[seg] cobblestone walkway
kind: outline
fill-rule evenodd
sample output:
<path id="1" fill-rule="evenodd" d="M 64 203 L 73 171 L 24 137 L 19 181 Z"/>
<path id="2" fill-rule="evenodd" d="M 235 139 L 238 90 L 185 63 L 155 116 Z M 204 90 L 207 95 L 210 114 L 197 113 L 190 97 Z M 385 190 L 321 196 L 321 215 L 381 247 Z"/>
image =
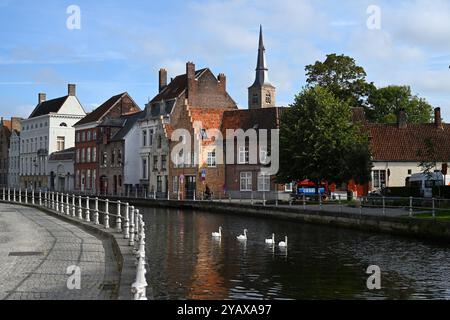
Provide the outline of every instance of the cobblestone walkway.
<path id="1" fill-rule="evenodd" d="M 115 298 L 116 291 L 118 284 L 119 274 L 110 241 L 99 238 L 74 225 L 67 223 L 33 208 L 24 207 L 6 204 L 0 204 L 0 300 L 37 300 L 42 299 L 75 300 L 101 300 Z M 79 266 L 81 273 L 81 289 L 68 290 L 67 283 L 71 274 L 65 274 L 69 266 Z"/>

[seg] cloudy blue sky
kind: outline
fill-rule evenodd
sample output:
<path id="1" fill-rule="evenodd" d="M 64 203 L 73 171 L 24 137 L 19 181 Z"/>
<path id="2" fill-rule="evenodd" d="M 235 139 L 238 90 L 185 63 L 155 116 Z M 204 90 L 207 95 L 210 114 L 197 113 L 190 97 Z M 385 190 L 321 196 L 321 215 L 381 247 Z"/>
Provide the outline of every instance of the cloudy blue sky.
<path id="1" fill-rule="evenodd" d="M 0 0 L 0 114 L 6 118 L 15 115 L 27 117 L 35 106 L 38 92 L 46 92 L 48 99 L 66 95 L 67 83 L 76 83 L 78 96 L 88 112 L 113 95 L 127 90 L 141 107 L 157 92 L 157 71 L 162 67 L 168 68 L 169 78 L 185 71 L 185 61 L 194 61 L 198 68 L 210 67 L 215 74 L 223 72 L 227 75 L 229 92 L 242 109 L 247 107 L 247 87 L 253 82 L 259 25 L 263 24 L 271 82 L 278 88 L 278 105 L 288 105 L 305 83 L 305 65 L 321 60 L 329 53 L 343 53 L 354 57 L 367 71 L 369 80 L 380 86 L 392 84 L 407 84 L 418 94 L 436 106 L 442 107 L 444 120 L 450 121 L 450 0 L 403 0 L 399 1 L 351 0 L 334 1 L 304 0 L 267 1 L 263 0 L 210 0 L 120 1 Z M 70 30 L 66 27 L 67 7 L 76 4 L 81 10 L 81 30 Z M 367 26 L 367 9 L 372 4 L 381 8 L 381 30 L 371 30 Z"/>

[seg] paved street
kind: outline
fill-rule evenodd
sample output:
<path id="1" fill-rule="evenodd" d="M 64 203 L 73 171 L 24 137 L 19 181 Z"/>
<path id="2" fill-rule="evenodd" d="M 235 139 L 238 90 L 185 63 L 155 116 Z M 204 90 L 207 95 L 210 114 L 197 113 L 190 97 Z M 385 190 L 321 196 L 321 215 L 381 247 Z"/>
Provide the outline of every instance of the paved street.
<path id="1" fill-rule="evenodd" d="M 60 220 L 35 209 L 7 204 L 0 204 L 0 300 L 14 300 L 59 299 L 96 300 L 110 299 L 115 297 L 114 291 L 118 283 L 119 275 L 116 262 L 112 250 L 111 243 L 107 240 L 100 239 L 73 225 Z M 67 275 L 66 271 L 69 266 L 79 266 L 81 273 L 81 289 L 68 290 L 67 283 L 71 274 Z"/>

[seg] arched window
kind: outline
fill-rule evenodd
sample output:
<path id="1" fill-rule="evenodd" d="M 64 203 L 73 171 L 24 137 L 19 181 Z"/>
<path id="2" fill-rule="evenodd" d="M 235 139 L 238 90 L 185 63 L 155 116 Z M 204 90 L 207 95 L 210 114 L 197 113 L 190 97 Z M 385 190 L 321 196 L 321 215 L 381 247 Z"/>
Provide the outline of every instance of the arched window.
<path id="1" fill-rule="evenodd" d="M 271 97 L 271 93 L 269 92 L 267 93 L 266 94 L 266 102 L 267 104 L 271 104 L 272 100 Z"/>
<path id="2" fill-rule="evenodd" d="M 63 122 L 63 123 L 60 124 L 60 127 L 67 127 L 67 124 Z"/>

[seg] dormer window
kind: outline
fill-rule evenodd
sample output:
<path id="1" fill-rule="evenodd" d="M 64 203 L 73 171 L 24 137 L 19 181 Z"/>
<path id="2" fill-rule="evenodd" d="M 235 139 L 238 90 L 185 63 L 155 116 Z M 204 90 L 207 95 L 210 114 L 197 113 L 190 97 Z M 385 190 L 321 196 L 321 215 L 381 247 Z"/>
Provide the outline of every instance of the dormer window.
<path id="1" fill-rule="evenodd" d="M 208 139 L 208 137 L 206 129 L 201 129 L 201 136 L 202 140 L 207 139 Z"/>
<path id="2" fill-rule="evenodd" d="M 60 124 L 60 127 L 67 127 L 67 124 L 63 122 L 63 123 Z"/>

